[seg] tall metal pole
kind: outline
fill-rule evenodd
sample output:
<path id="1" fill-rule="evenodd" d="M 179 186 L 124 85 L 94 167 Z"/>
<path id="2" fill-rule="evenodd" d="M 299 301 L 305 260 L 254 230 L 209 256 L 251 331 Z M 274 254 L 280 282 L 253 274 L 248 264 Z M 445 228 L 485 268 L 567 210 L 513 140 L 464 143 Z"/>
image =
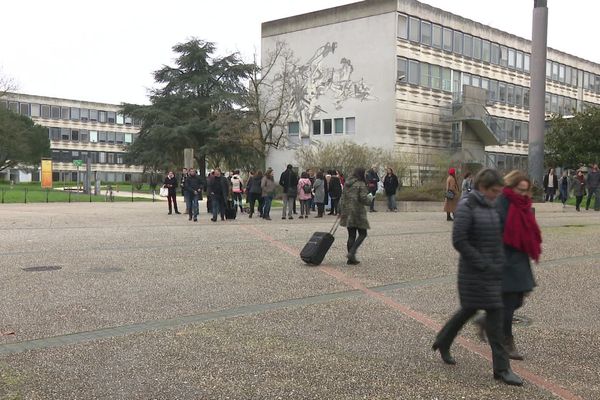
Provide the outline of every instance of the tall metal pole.
<path id="1" fill-rule="evenodd" d="M 528 162 L 529 174 L 535 186 L 542 187 L 544 169 L 544 142 L 545 120 L 545 90 L 547 46 L 548 11 L 547 4 L 547 0 L 534 0 L 532 32 L 531 66 L 530 77 L 530 99 L 529 132 Z"/>

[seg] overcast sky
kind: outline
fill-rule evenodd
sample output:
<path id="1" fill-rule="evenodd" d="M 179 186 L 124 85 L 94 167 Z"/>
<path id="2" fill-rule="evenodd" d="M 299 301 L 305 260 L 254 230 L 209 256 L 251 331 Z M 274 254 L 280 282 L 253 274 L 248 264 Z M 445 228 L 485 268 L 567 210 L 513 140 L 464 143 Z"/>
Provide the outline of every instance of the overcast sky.
<path id="1" fill-rule="evenodd" d="M 0 24 L 0 74 L 13 78 L 18 85 L 19 92 L 56 97 L 113 103 L 118 104 L 122 102 L 147 103 L 147 89 L 153 86 L 152 72 L 173 61 L 172 46 L 193 37 L 215 42 L 221 54 L 239 51 L 249 62 L 260 47 L 260 27 L 262 22 L 354 2 L 341 0 L 178 0 L 160 1 L 106 0 L 99 2 L 67 0 L 2 1 L 2 16 Z M 600 47 L 597 42 L 599 30 L 597 18 L 600 13 L 600 2 L 596 0 L 549 0 L 549 29 L 548 46 L 596 62 L 600 62 Z M 525 38 L 530 39 L 533 0 L 421 0 L 423 2 Z"/>

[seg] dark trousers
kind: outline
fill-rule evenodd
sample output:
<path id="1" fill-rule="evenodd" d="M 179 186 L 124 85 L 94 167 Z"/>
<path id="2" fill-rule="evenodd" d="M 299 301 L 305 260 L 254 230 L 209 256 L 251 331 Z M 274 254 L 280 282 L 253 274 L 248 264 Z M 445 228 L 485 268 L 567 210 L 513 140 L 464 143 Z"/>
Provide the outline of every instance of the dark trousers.
<path id="1" fill-rule="evenodd" d="M 592 197 L 595 197 L 594 205 L 594 209 L 597 211 L 600 210 L 600 203 L 598 200 L 598 188 L 589 188 L 586 203 L 586 210 L 589 209 L 591 202 Z"/>
<path id="2" fill-rule="evenodd" d="M 493 370 L 496 372 L 507 370 L 510 366 L 508 355 L 503 344 L 503 309 L 491 309 L 486 311 L 486 331 L 492 352 L 493 364 Z M 441 348 L 450 348 L 455 338 L 466 322 L 470 319 L 477 313 L 477 309 L 467 309 L 461 308 L 444 326 L 437 335 L 436 344 Z"/>
<path id="3" fill-rule="evenodd" d="M 263 206 L 264 202 L 262 197 L 261 194 L 255 193 L 250 193 L 249 197 L 250 207 L 250 215 L 254 214 L 254 212 L 255 202 L 258 201 L 258 211 L 260 216 L 262 216 L 263 212 Z"/>
<path id="4" fill-rule="evenodd" d="M 199 199 L 199 195 L 197 194 L 189 194 L 189 204 L 188 209 L 189 217 L 192 218 L 197 218 L 199 211 L 199 202 L 198 204 Z"/>
<path id="5" fill-rule="evenodd" d="M 324 213 L 324 209 L 325 207 L 324 203 L 316 203 L 317 209 L 317 215 L 318 217 L 322 217 Z"/>
<path id="6" fill-rule="evenodd" d="M 336 215 L 339 214 L 339 198 L 331 198 L 331 209 L 330 214 Z"/>
<path id="7" fill-rule="evenodd" d="M 300 200 L 300 206 L 301 210 L 300 212 L 301 216 L 305 216 L 308 217 L 310 213 L 310 208 L 309 206 L 310 200 Z"/>
<path id="8" fill-rule="evenodd" d="M 580 206 L 582 202 L 583 198 L 583 195 L 579 196 L 576 196 L 576 210 L 578 211 L 580 210 Z"/>
<path id="9" fill-rule="evenodd" d="M 167 197 L 168 201 L 168 205 L 169 213 L 172 213 L 172 208 L 173 206 L 175 211 L 177 214 L 178 210 L 176 198 L 176 192 L 172 192 L 170 190 Z"/>
<path id="10" fill-rule="evenodd" d="M 212 219 L 215 220 L 217 219 L 217 215 L 220 214 L 222 220 L 226 219 L 225 218 L 225 200 L 220 196 L 211 195 L 211 203 Z"/>
<path id="11" fill-rule="evenodd" d="M 370 192 L 373 196 L 373 198 L 370 205 L 370 211 L 374 211 L 375 209 L 375 201 L 376 191 L 370 191 L 369 194 Z"/>
<path id="12" fill-rule="evenodd" d="M 347 248 L 348 252 L 351 256 L 355 256 L 358 249 L 367 236 L 367 230 L 353 227 L 347 227 L 348 235 Z M 358 238 L 356 237 L 358 232 Z"/>
<path id="13" fill-rule="evenodd" d="M 244 213 L 243 212 L 243 206 L 242 193 L 240 192 L 234 192 L 232 196 L 234 201 L 234 206 L 237 205 L 239 206 L 240 212 Z"/>
<path id="14" fill-rule="evenodd" d="M 504 307 L 503 318 L 504 322 L 503 325 L 503 329 L 504 337 L 509 338 L 513 337 L 512 328 L 513 319 L 515 311 L 520 308 L 523 304 L 524 292 L 507 292 L 503 294 L 503 299 Z"/>
<path id="15" fill-rule="evenodd" d="M 545 201 L 553 202 L 556 190 L 557 189 L 553 188 L 548 187 L 546 190 Z"/>

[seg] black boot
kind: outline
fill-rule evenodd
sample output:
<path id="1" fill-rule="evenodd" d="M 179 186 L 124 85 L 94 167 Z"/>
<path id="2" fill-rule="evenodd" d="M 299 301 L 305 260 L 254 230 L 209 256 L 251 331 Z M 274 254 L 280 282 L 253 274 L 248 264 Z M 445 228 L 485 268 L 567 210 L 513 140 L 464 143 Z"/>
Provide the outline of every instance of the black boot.
<path id="1" fill-rule="evenodd" d="M 495 371 L 494 374 L 494 379 L 498 380 L 502 380 L 505 383 L 509 385 L 518 386 L 522 386 L 524 381 L 509 368 L 507 370 L 499 371 Z"/>
<path id="2" fill-rule="evenodd" d="M 510 359 L 517 360 L 523 360 L 524 358 L 519 352 L 515 345 L 514 341 L 514 337 L 507 337 L 506 339 L 505 337 L 504 345 Z"/>
<path id="3" fill-rule="evenodd" d="M 451 365 L 455 365 L 456 361 L 451 355 L 448 347 L 441 346 L 441 345 L 436 342 L 432 345 L 432 350 L 437 351 L 439 350 L 441 357 L 444 362 L 445 363 Z"/>

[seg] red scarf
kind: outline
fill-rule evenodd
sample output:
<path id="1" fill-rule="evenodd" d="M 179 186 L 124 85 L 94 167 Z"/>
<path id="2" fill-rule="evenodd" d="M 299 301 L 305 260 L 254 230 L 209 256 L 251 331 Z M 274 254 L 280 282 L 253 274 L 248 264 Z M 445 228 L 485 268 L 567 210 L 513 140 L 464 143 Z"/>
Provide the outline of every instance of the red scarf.
<path id="1" fill-rule="evenodd" d="M 510 203 L 504 229 L 503 240 L 505 244 L 515 248 L 520 251 L 527 253 L 532 259 L 538 262 L 541 252 L 541 232 L 533 214 L 531 210 L 531 199 L 527 196 L 522 195 L 515 193 L 511 188 L 503 188 L 503 195 L 508 199 Z"/>

